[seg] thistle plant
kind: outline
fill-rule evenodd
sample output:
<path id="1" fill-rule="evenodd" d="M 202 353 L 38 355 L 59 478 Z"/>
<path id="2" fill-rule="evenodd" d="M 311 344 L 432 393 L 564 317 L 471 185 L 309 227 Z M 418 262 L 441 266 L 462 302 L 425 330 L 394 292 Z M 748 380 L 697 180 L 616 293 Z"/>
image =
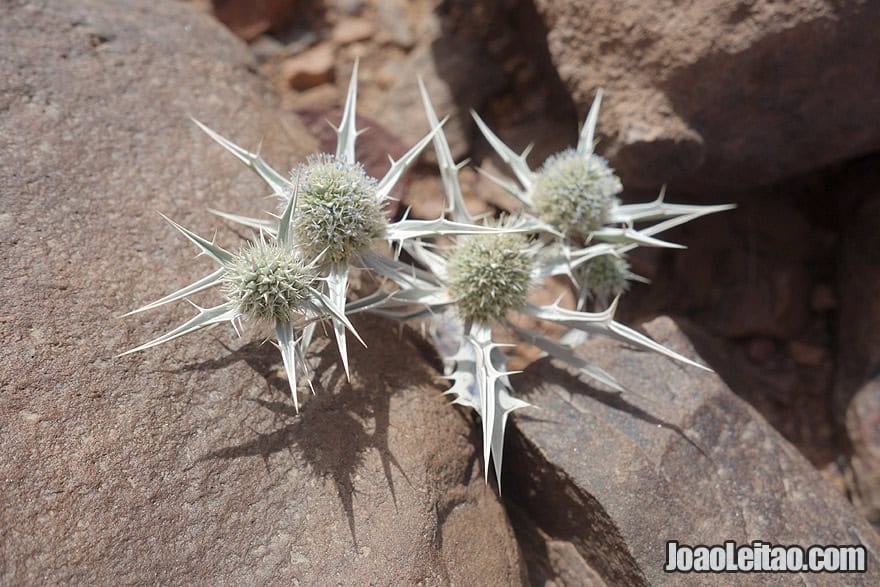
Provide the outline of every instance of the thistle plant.
<path id="1" fill-rule="evenodd" d="M 243 315 L 259 319 L 288 322 L 297 315 L 310 296 L 309 287 L 316 281 L 313 268 L 304 264 L 296 250 L 262 239 L 244 248 L 234 259 L 227 264 L 223 278 L 224 292 L 234 307 Z"/>
<path id="2" fill-rule="evenodd" d="M 265 219 L 212 211 L 222 217 L 259 230 L 259 237 L 233 254 L 168 219 L 175 228 L 220 266 L 213 273 L 131 313 L 147 311 L 219 285 L 226 300 L 211 309 L 195 306 L 199 313 L 181 326 L 124 354 L 144 350 L 206 327 L 229 321 L 238 332 L 241 320 L 272 323 L 297 411 L 297 373 L 312 384 L 307 355 L 318 322 L 330 321 L 346 376 L 350 376 L 346 337 L 348 331 L 363 343 L 346 315 L 365 309 L 402 322 L 417 320 L 428 326 L 443 357 L 453 403 L 472 408 L 481 419 L 485 477 L 492 461 L 500 490 L 504 434 L 510 412 L 530 405 L 514 396 L 504 348 L 495 335 L 505 330 L 614 390 L 625 391 L 615 378 L 579 354 L 572 335 L 557 340 L 517 325 L 516 315 L 561 325 L 571 333 L 606 336 L 699 368 L 704 367 L 615 320 L 618 299 L 634 278 L 625 255 L 637 246 L 679 247 L 654 236 L 684 222 L 731 207 L 665 204 L 663 196 L 647 204 L 622 204 L 618 198 L 623 186 L 606 160 L 593 153 L 594 133 L 602 93 L 597 94 L 576 146 L 551 157 L 535 172 L 526 163 L 527 152 L 516 155 L 474 114 L 478 127 L 513 171 L 517 183 L 492 177 L 526 205 L 527 213 L 492 222 L 476 222 L 466 209 L 455 161 L 423 82 L 419 82 L 430 131 L 379 179 L 370 177 L 355 156 L 358 63 L 354 64 L 337 136 L 336 153 L 315 153 L 285 175 L 274 170 L 258 153 L 244 149 L 197 121 L 197 125 L 266 183 L 277 200 L 277 209 Z M 397 182 L 430 142 L 434 144 L 447 207 L 437 219 L 388 221 L 383 209 Z M 547 277 L 568 274 L 580 293 L 577 309 L 531 304 L 528 294 Z M 351 302 L 347 298 L 351 271 L 368 270 L 393 285 Z M 383 240 L 410 254 L 418 267 L 379 253 L 375 247 Z M 602 308 L 596 312 L 582 311 L 587 298 L 593 296 Z M 427 240 L 445 236 L 441 243 Z"/>
<path id="3" fill-rule="evenodd" d="M 202 308 L 194 304 L 199 313 L 184 324 L 161 336 L 124 353 L 125 355 L 144 350 L 212 325 L 228 322 L 239 332 L 238 323 L 243 319 L 273 323 L 274 328 L 295 407 L 299 410 L 297 390 L 297 370 L 302 371 L 311 386 L 310 369 L 304 357 L 297 347 L 297 325 L 307 328 L 324 318 L 331 318 L 341 323 L 357 336 L 349 320 L 317 287 L 316 259 L 310 262 L 303 259 L 292 238 L 291 220 L 296 204 L 295 196 L 289 202 L 280 219 L 276 234 L 267 240 L 261 232 L 259 240 L 248 243 L 237 253 L 231 253 L 165 217 L 169 223 L 220 266 L 217 270 L 205 277 L 177 291 L 127 314 L 133 314 L 156 308 L 215 286 L 220 286 L 227 299 L 223 304 L 209 308 Z"/>
<path id="4" fill-rule="evenodd" d="M 648 282 L 645 278 L 633 273 L 624 253 L 615 251 L 593 257 L 582 264 L 574 273 L 575 282 L 580 284 L 580 289 L 584 296 L 593 296 L 601 307 L 607 307 L 612 300 L 624 294 L 628 289 L 631 281 L 637 281 Z"/>
<path id="5" fill-rule="evenodd" d="M 596 156 L 583 157 L 576 150 L 568 149 L 548 158 L 536 176 L 532 191 L 534 207 L 539 217 L 565 235 L 584 238 L 601 227 L 607 222 L 612 209 L 619 201 L 615 198 L 622 190 L 622 183 L 603 158 Z"/>
<path id="6" fill-rule="evenodd" d="M 531 280 L 531 255 L 525 237 L 519 233 L 507 234 L 485 235 L 464 239 L 448 260 L 448 283 L 451 296 L 456 302 L 460 316 L 465 323 L 502 319 L 511 310 L 521 306 L 525 303 Z"/>
<path id="7" fill-rule="evenodd" d="M 427 319 L 447 366 L 447 375 L 454 383 L 446 393 L 456 396 L 453 403 L 473 408 L 479 415 L 482 423 L 484 463 L 486 478 L 491 459 L 500 486 L 504 434 L 508 415 L 514 410 L 530 404 L 513 396 L 505 356 L 500 350 L 506 346 L 495 341 L 493 330 L 500 328 L 511 332 L 615 391 L 625 391 L 613 376 L 578 355 L 573 348 L 538 332 L 517 326 L 510 318 L 517 313 L 586 333 L 607 336 L 643 349 L 656 352 L 695 367 L 707 368 L 663 346 L 644 335 L 614 320 L 617 305 L 616 300 L 604 312 L 590 313 L 562 308 L 557 303 L 539 306 L 528 303 L 527 292 L 545 276 L 540 260 L 536 256 L 541 243 L 517 234 L 497 234 L 455 237 L 453 244 L 440 255 L 426 242 L 412 241 L 405 244 L 406 250 L 429 270 L 415 270 L 399 281 L 402 291 L 374 306 L 372 312 L 401 321 Z M 396 280 L 403 272 L 390 269 L 399 261 L 388 259 L 385 275 Z"/>
<path id="8" fill-rule="evenodd" d="M 376 197 L 376 180 L 368 175 L 359 163 L 349 163 L 324 153 L 308 157 L 307 161 L 291 173 L 299 190 L 299 214 L 293 219 L 293 231 L 304 253 L 309 256 L 317 257 L 323 254 L 329 264 L 344 263 L 354 254 L 369 248 L 375 239 L 384 236 L 387 223 L 383 215 L 382 204 Z"/>

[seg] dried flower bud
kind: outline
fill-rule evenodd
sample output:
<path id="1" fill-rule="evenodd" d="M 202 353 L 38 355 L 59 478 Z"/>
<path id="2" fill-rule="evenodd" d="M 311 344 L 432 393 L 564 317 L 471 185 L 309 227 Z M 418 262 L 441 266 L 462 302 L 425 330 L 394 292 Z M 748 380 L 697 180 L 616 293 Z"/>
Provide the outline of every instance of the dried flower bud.
<path id="1" fill-rule="evenodd" d="M 598 299 L 605 301 L 612 299 L 626 291 L 629 286 L 628 280 L 632 275 L 629 264 L 624 257 L 613 254 L 606 254 L 591 259 L 584 264 L 581 271 L 582 287 L 590 290 Z"/>

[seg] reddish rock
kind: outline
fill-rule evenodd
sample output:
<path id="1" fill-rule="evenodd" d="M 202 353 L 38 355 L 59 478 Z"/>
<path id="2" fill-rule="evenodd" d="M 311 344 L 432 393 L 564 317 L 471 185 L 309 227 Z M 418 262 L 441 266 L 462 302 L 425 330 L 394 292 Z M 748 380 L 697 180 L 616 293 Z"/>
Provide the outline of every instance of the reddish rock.
<path id="1" fill-rule="evenodd" d="M 389 64 L 386 68 L 395 81 L 384 95 L 380 110 L 374 114 L 380 122 L 399 133 L 404 142 L 413 144 L 422 138 L 429 130 L 418 88 L 419 76 L 423 79 L 439 118 L 450 117 L 444 128 L 453 156 L 458 161 L 468 152 L 473 123 L 468 110 L 480 108 L 485 100 L 502 86 L 503 80 L 500 70 L 483 48 L 471 39 L 441 36 L 416 46 L 402 62 Z M 426 150 L 427 160 L 434 160 L 433 149 Z"/>
<path id="2" fill-rule="evenodd" d="M 285 92 L 282 96 L 282 105 L 285 110 L 296 112 L 303 110 L 327 110 L 341 106 L 344 100 L 344 96 L 334 84 L 324 84 L 299 92 Z"/>
<path id="3" fill-rule="evenodd" d="M 342 20 L 334 26 L 331 36 L 333 42 L 339 45 L 345 45 L 368 39 L 374 34 L 374 27 L 371 20 L 364 18 L 348 18 Z"/>
<path id="4" fill-rule="evenodd" d="M 766 184 L 837 161 L 876 151 L 880 146 L 880 101 L 865 96 L 880 96 L 880 35 L 876 34 L 880 3 L 855 0 L 741 1 L 710 0 L 682 5 L 676 1 L 644 2 L 637 0 L 535 0 L 546 24 L 548 45 L 561 79 L 566 83 L 581 114 L 585 114 L 599 86 L 606 92 L 599 124 L 600 152 L 608 156 L 629 187 L 653 187 L 665 182 L 680 190 L 740 189 Z"/>
<path id="5" fill-rule="evenodd" d="M 267 31 L 280 31 L 289 24 L 295 14 L 296 0 L 211 0 L 213 7 L 214 15 L 239 37 L 246 41 L 251 41 Z"/>
<path id="6" fill-rule="evenodd" d="M 407 8 L 407 0 L 383 0 L 376 5 L 376 16 L 379 27 L 379 34 L 389 42 L 403 49 L 410 49 L 415 45 L 416 35 L 410 23 L 410 14 Z"/>
<path id="7" fill-rule="evenodd" d="M 323 43 L 316 46 L 283 61 L 280 67 L 280 72 L 282 77 L 292 89 L 301 91 L 316 87 L 332 81 L 334 76 L 335 60 L 335 49 L 331 43 Z"/>
<path id="8" fill-rule="evenodd" d="M 827 349 L 811 344 L 799 341 L 791 341 L 789 344 L 789 350 L 794 360 L 801 365 L 814 366 L 820 366 L 829 361 L 829 355 Z"/>

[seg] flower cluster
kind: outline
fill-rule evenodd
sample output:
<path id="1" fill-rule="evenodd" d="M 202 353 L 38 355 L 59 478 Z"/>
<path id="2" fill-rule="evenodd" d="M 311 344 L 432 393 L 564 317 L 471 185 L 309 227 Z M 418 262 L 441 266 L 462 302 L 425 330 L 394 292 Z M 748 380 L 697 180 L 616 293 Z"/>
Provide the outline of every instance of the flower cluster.
<path id="1" fill-rule="evenodd" d="M 625 255 L 636 246 L 679 246 L 656 238 L 655 234 L 728 206 L 697 206 L 666 204 L 661 197 L 647 204 L 621 204 L 622 183 L 605 160 L 592 152 L 601 93 L 596 97 L 576 147 L 550 157 L 537 172 L 499 139 L 475 113 L 476 123 L 494 149 L 510 166 L 516 181 L 493 178 L 525 204 L 525 212 L 493 223 L 475 221 L 465 207 L 456 163 L 423 83 L 420 88 L 430 131 L 379 179 L 370 177 L 355 157 L 357 68 L 355 64 L 337 136 L 337 152 L 315 154 L 285 175 L 274 170 L 259 155 L 242 148 L 196 121 L 210 137 L 257 174 L 272 189 L 282 213 L 260 219 L 219 212 L 220 216 L 258 230 L 258 236 L 234 254 L 169 220 L 172 226 L 220 266 L 211 274 L 134 312 L 147 311 L 219 285 L 226 301 L 212 308 L 196 307 L 199 314 L 177 328 L 124 354 L 140 351 L 214 324 L 250 320 L 273 323 L 295 406 L 299 410 L 297 374 L 310 375 L 309 350 L 318 321 L 330 322 L 344 371 L 349 374 L 346 332 L 360 339 L 346 315 L 365 310 L 403 322 L 415 320 L 427 323 L 445 360 L 453 403 L 475 409 L 482 422 L 485 475 L 493 461 L 499 490 L 505 426 L 510 413 L 529 404 L 515 397 L 502 347 L 494 337 L 500 327 L 617 391 L 623 389 L 613 377 L 581 356 L 569 337 L 566 343 L 518 326 L 511 318 L 519 314 L 561 325 L 573 332 L 609 336 L 697 367 L 703 367 L 613 319 L 617 300 L 636 276 L 631 271 Z M 435 146 L 448 212 L 437 219 L 387 221 L 382 209 L 397 181 L 430 142 Z M 577 309 L 530 304 L 529 291 L 549 276 L 567 275 L 580 297 Z M 352 269 L 368 270 L 385 282 L 375 293 L 349 301 L 348 282 Z M 384 240 L 409 254 L 415 265 L 381 254 L 376 244 Z M 597 312 L 583 311 L 589 298 L 601 306 Z"/>

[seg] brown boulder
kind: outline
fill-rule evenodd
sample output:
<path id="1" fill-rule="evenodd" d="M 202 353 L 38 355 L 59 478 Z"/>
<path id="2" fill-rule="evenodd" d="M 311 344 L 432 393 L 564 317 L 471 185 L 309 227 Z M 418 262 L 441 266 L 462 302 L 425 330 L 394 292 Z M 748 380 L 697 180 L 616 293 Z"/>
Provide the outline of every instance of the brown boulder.
<path id="1" fill-rule="evenodd" d="M 285 60 L 280 67 L 280 73 L 282 77 L 292 89 L 302 91 L 310 89 L 332 81 L 335 71 L 335 47 L 330 43 L 322 43 Z"/>
<path id="2" fill-rule="evenodd" d="M 557 555 L 541 566 L 537 576 L 564 577 L 571 565 L 592 567 L 607 584 L 693 584 L 694 575 L 663 573 L 667 539 L 690 545 L 715 545 L 731 539 L 741 545 L 756 540 L 785 545 L 848 544 L 866 546 L 868 574 L 823 574 L 821 584 L 875 585 L 880 577 L 880 539 L 868 523 L 820 476 L 818 472 L 753 409 L 735 396 L 718 376 L 674 363 L 662 357 L 626 349 L 605 339 L 586 344 L 582 350 L 634 392 L 620 396 L 594 388 L 544 359 L 526 371 L 518 388 L 528 390 L 524 397 L 541 409 L 516 414 L 510 432 L 509 451 L 505 457 L 505 490 L 546 539 L 537 546 Z M 810 576 L 700 574 L 699 584 L 812 584 Z M 654 339 L 686 356 L 696 356 L 693 348 L 669 318 L 659 318 L 644 327 Z M 534 540 L 526 553 L 526 560 L 534 560 Z M 568 557 L 558 555 L 568 544 Z"/>
<path id="3" fill-rule="evenodd" d="M 317 146 L 296 117 L 284 114 L 244 47 L 218 24 L 180 1 L 59 0 L 51 3 L 16 2 L 1 9 L 0 34 L 6 48 L 0 60 L 0 136 L 5 142 L 0 184 L 0 266 L 4 285 L 0 290 L 4 342 L 0 347 L 0 512 L 0 584 L 343 584 L 520 582 L 518 552 L 501 506 L 480 476 L 472 428 L 441 396 L 418 340 L 376 320 L 358 323 L 371 349 L 353 351 L 354 385 L 341 384 L 333 347 L 323 350 L 320 393 L 296 416 L 279 377 L 280 359 L 272 346 L 239 340 L 226 330 L 203 332 L 121 360 L 113 356 L 182 322 L 192 311 L 184 304 L 121 320 L 120 314 L 203 275 L 210 266 L 153 212 L 157 209 L 206 236 L 219 224 L 206 207 L 254 214 L 271 205 L 259 180 L 187 121 L 191 114 L 252 149 L 265 137 L 264 156 L 280 170 L 300 160 Z M 227 229 L 216 239 L 231 247 L 241 238 Z"/>
<path id="4" fill-rule="evenodd" d="M 629 187 L 653 187 L 668 181 L 675 190 L 739 189 L 767 183 L 880 148 L 880 37 L 876 33 L 880 4 L 858 0 L 741 1 L 710 0 L 682 5 L 677 2 L 534 0 L 546 23 L 549 47 L 560 76 L 570 90 L 580 113 L 585 113 L 598 87 L 607 91 L 599 124 L 601 140 L 599 151 L 609 157 Z"/>

